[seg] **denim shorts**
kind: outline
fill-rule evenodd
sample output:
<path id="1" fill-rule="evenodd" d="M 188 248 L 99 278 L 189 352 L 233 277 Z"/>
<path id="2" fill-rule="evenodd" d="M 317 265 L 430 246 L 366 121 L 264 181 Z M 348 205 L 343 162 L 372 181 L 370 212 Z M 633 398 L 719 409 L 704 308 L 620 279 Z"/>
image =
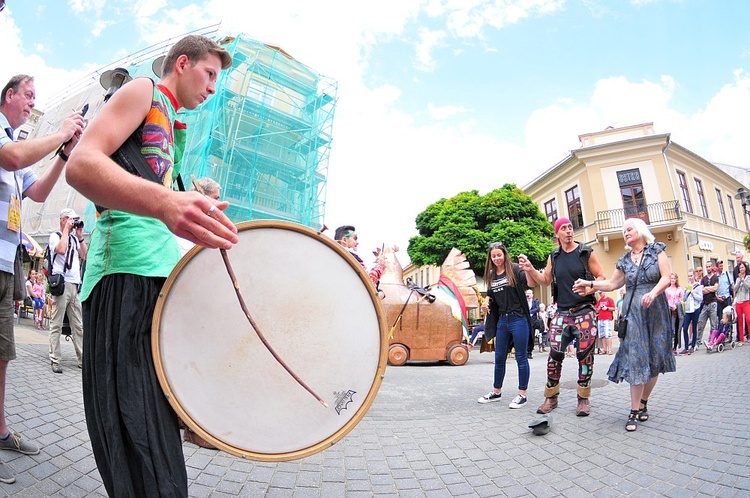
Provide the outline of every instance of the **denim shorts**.
<path id="1" fill-rule="evenodd" d="M 598 338 L 612 338 L 613 326 L 613 320 L 598 320 Z"/>

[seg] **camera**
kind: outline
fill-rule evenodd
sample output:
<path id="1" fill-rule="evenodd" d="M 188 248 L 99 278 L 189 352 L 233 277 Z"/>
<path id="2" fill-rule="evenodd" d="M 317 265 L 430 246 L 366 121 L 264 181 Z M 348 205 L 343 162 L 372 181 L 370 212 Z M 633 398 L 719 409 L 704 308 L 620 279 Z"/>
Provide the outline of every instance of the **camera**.
<path id="1" fill-rule="evenodd" d="M 84 226 L 84 221 L 79 218 L 74 218 L 73 221 L 73 227 L 74 229 L 83 228 Z"/>

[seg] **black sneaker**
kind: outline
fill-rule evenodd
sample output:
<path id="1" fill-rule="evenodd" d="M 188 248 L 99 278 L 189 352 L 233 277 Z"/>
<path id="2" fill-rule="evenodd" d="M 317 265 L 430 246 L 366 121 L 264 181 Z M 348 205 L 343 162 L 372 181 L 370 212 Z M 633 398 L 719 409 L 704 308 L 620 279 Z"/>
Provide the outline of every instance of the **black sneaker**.
<path id="1" fill-rule="evenodd" d="M 509 405 L 509 408 L 514 409 L 522 408 L 522 407 L 526 406 L 527 401 L 527 397 L 519 394 L 513 400 Z"/>
<path id="2" fill-rule="evenodd" d="M 477 400 L 480 403 L 487 403 L 491 402 L 498 401 L 501 399 L 501 393 L 495 393 L 494 391 L 490 391 L 490 392 Z"/>

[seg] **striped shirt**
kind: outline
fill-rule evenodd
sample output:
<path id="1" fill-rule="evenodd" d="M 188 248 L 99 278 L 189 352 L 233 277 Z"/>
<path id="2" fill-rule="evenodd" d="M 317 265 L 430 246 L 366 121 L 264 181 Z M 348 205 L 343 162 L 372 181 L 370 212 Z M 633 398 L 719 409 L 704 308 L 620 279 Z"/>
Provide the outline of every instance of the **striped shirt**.
<path id="1" fill-rule="evenodd" d="M 14 194 L 21 199 L 19 192 L 24 192 L 38 179 L 31 167 L 25 167 L 13 173 L 0 167 L 0 271 L 13 274 L 16 249 L 20 242 L 20 233 L 7 229 L 8 216 L 11 198 Z M 4 130 L 10 126 L 6 117 L 0 111 L 0 148 L 13 141 L 6 134 Z"/>

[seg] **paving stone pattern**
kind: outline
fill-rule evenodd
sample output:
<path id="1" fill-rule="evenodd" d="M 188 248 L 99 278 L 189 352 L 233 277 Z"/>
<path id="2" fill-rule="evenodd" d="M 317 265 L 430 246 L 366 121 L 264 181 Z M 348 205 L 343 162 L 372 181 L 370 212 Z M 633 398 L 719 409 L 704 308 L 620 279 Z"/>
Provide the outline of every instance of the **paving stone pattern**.
<path id="1" fill-rule="evenodd" d="M 542 401 L 546 356 L 537 352 L 532 359 L 528 406 L 514 411 L 507 407 L 516 393 L 517 375 L 515 359 L 508 359 L 504 396 L 500 402 L 479 405 L 476 400 L 491 389 L 494 356 L 473 350 L 466 365 L 458 367 L 434 363 L 389 367 L 377 398 L 360 424 L 338 444 L 306 459 L 279 463 L 253 462 L 185 443 L 184 450 L 192 497 L 445 497 L 668 496 L 750 496 L 750 345 L 719 353 L 700 352 L 677 360 L 678 372 L 661 377 L 649 404 L 651 419 L 640 425 L 635 433 L 625 433 L 624 426 L 629 409 L 629 388 L 606 381 L 606 370 L 613 356 L 596 356 L 590 417 L 575 417 L 576 359 L 565 358 L 559 408 L 553 411 L 552 429 L 546 436 L 534 436 L 527 427 Z M 0 496 L 29 497 L 77 497 L 105 495 L 91 451 L 83 412 L 80 374 L 71 342 L 63 344 L 63 375 L 51 373 L 45 345 L 22 339 L 39 333 L 24 319 L 17 328 L 18 358 L 8 368 L 6 411 L 9 426 L 42 447 L 40 455 L 30 456 L 0 450 L 0 457 L 17 472 L 16 484 L 0 484 Z"/>

